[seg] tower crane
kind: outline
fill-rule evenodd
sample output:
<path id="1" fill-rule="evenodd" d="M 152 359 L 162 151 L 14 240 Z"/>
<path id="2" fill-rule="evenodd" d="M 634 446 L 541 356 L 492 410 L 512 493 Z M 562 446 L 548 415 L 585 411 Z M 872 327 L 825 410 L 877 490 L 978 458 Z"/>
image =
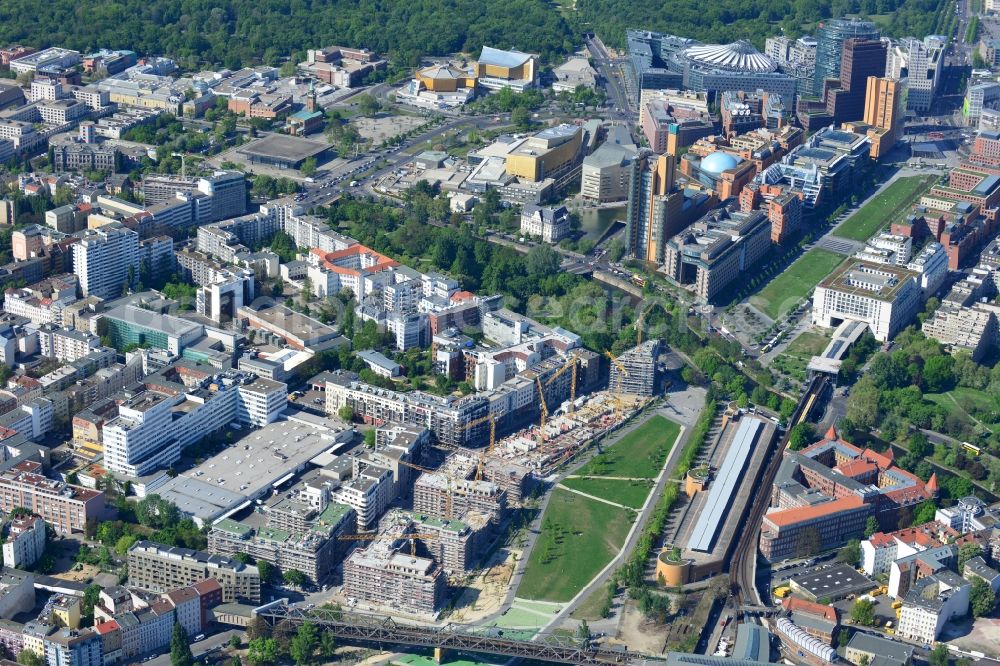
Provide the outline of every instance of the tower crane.
<path id="1" fill-rule="evenodd" d="M 495 446 L 496 434 L 496 419 L 491 413 L 473 420 L 459 429 L 463 430 L 468 429 L 488 421 L 489 423 L 489 441 L 488 446 L 481 450 L 477 466 L 475 476 L 476 481 L 482 480 L 486 454 L 487 455 L 491 454 Z"/>
<path id="2" fill-rule="evenodd" d="M 623 375 L 628 376 L 629 374 L 627 370 L 617 357 L 613 355 L 610 351 L 605 351 L 605 354 L 613 363 Z"/>
<path id="3" fill-rule="evenodd" d="M 551 376 L 546 382 L 546 386 L 552 383 L 568 370 L 572 371 L 571 385 L 570 390 L 570 411 L 574 411 L 574 406 L 576 394 L 577 376 L 577 369 L 578 353 L 574 353 L 567 363 Z"/>
<path id="4" fill-rule="evenodd" d="M 615 418 L 620 422 L 624 407 L 623 402 L 619 394 L 621 392 L 620 387 L 617 393 L 611 393 L 611 397 L 615 404 Z M 622 374 L 627 377 L 629 373 L 622 363 L 609 351 L 605 351 L 605 354 Z"/>
<path id="5" fill-rule="evenodd" d="M 544 432 L 547 416 L 548 418 L 548 410 L 544 395 L 544 390 L 540 378 L 536 375 L 535 380 L 537 385 L 541 417 L 540 420 L 540 438 L 543 443 L 545 440 L 545 436 Z"/>
<path id="6" fill-rule="evenodd" d="M 451 517 L 452 509 L 452 494 L 453 496 L 452 480 L 450 476 L 445 475 L 448 486 L 446 496 L 446 517 Z M 438 473 L 438 470 L 432 470 L 400 459 L 399 464 L 425 473 L 432 474 Z"/>

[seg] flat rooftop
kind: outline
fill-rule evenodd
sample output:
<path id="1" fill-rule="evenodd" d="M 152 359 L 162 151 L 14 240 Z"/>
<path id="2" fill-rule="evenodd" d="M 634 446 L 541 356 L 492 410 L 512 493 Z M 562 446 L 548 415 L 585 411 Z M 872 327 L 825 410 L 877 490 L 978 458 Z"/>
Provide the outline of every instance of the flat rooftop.
<path id="1" fill-rule="evenodd" d="M 872 580 L 860 573 L 852 567 L 845 564 L 840 564 L 827 569 L 812 572 L 792 579 L 791 582 L 818 600 L 825 598 L 835 600 L 843 598 L 853 593 L 865 592 L 874 588 L 875 584 Z"/>
<path id="2" fill-rule="evenodd" d="M 746 417 L 741 420 L 733 441 L 729 448 L 716 477 L 712 480 L 709 493 L 687 545 L 688 549 L 704 552 L 709 551 L 717 533 L 722 519 L 732 504 L 732 498 L 738 484 L 744 477 L 743 473 L 751 453 L 757 444 L 764 425 L 762 420 L 750 417 Z"/>
<path id="3" fill-rule="evenodd" d="M 273 487 L 277 486 L 305 467 L 312 458 L 353 436 L 353 431 L 344 426 L 340 428 L 323 426 L 294 417 L 277 421 L 256 430 L 243 430 L 246 434 L 221 452 L 154 490 L 160 495 L 175 502 L 182 511 L 205 522 L 210 522 L 243 503 L 265 494 Z"/>
<path id="4" fill-rule="evenodd" d="M 680 514 L 681 518 L 674 534 L 669 536 L 674 544 L 687 546 L 683 552 L 684 557 L 693 560 L 697 566 L 708 566 L 715 562 L 725 559 L 733 542 L 733 535 L 738 533 L 746 505 L 756 488 L 756 481 L 776 432 L 776 426 L 772 421 L 745 413 L 740 419 L 730 421 L 713 444 L 708 462 L 713 471 L 707 491 L 698 493 L 688 501 Z M 703 552 L 688 545 L 694 543 L 701 519 L 709 510 L 713 488 L 726 482 L 721 479 L 727 459 L 737 443 L 737 436 L 744 421 L 757 421 L 763 428 L 756 434 L 756 442 L 750 449 L 748 456 L 725 501 L 721 502 L 723 510 L 717 524 L 715 533 L 711 535 L 708 545 Z"/>
<path id="5" fill-rule="evenodd" d="M 277 134 L 270 134 L 238 148 L 239 153 L 250 155 L 293 162 L 300 161 L 317 155 L 332 147 L 324 142 Z"/>
<path id="6" fill-rule="evenodd" d="M 248 307 L 243 308 L 247 314 L 251 314 L 294 337 L 307 342 L 323 341 L 340 337 L 340 333 L 336 329 L 308 316 L 296 312 L 279 303 L 254 309 Z"/>

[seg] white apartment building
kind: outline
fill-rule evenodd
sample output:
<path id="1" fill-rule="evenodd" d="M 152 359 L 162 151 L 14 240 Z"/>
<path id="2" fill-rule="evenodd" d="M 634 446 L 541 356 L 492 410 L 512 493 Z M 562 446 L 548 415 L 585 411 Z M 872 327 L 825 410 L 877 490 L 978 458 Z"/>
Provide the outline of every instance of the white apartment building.
<path id="1" fill-rule="evenodd" d="M 347 505 L 355 510 L 358 530 L 373 529 L 394 498 L 393 493 L 394 488 L 393 475 L 389 469 L 355 460 L 351 479 L 344 482 L 330 494 L 332 501 Z"/>
<path id="2" fill-rule="evenodd" d="M 52 300 L 39 298 L 27 289 L 9 289 L 5 292 L 3 310 L 9 314 L 29 319 L 33 324 L 40 325 L 52 323 L 56 320 L 57 311 Z"/>
<path id="3" fill-rule="evenodd" d="M 255 427 L 261 427 L 276 420 L 284 410 L 287 405 L 287 384 L 263 378 L 258 378 L 251 383 L 239 386 L 239 399 L 237 403 L 237 412 L 238 420 L 242 423 L 248 423 Z"/>
<path id="4" fill-rule="evenodd" d="M 919 283 L 924 299 L 937 293 L 943 284 L 948 274 L 948 258 L 947 253 L 941 243 L 935 242 L 929 243 L 906 265 L 907 269 L 919 274 Z"/>
<path id="5" fill-rule="evenodd" d="M 9 536 L 2 548 L 4 565 L 17 569 L 22 569 L 30 566 L 38 560 L 44 552 L 46 544 L 46 526 L 44 520 L 37 516 L 33 515 L 14 519 L 11 524 Z"/>
<path id="6" fill-rule="evenodd" d="M 93 351 L 101 346 L 100 338 L 92 333 L 73 329 L 57 328 L 51 324 L 40 328 L 38 332 L 39 338 L 40 354 L 48 358 L 70 363 L 85 357 Z"/>
<path id="7" fill-rule="evenodd" d="M 30 86 L 29 99 L 31 102 L 44 101 L 53 101 L 64 98 L 69 96 L 65 85 L 56 79 L 43 78 L 39 78 L 32 81 Z"/>
<path id="8" fill-rule="evenodd" d="M 90 110 L 87 106 L 74 99 L 60 99 L 56 100 L 41 102 L 37 105 L 38 112 L 43 122 L 52 124 L 61 125 L 80 119 L 88 115 Z"/>
<path id="9" fill-rule="evenodd" d="M 251 380 L 252 376 L 244 373 L 228 373 L 203 382 L 216 386 L 213 392 L 202 386 L 176 396 L 149 390 L 141 392 L 118 406 L 118 415 L 103 426 L 102 432 L 106 468 L 114 472 L 130 476 L 140 476 L 168 467 L 179 458 L 183 448 L 232 422 L 241 422 L 258 426 L 275 421 L 287 404 L 286 385 L 266 379 Z"/>
<path id="10" fill-rule="evenodd" d="M 813 298 L 812 323 L 832 329 L 846 320 L 866 322 L 877 340 L 886 341 L 907 325 L 915 316 L 920 304 L 921 293 L 915 273 L 898 267 L 861 261 L 849 262 L 837 269 L 816 287 Z"/>
<path id="11" fill-rule="evenodd" d="M 139 273 L 139 239 L 137 233 L 117 223 L 102 226 L 98 229 L 89 229 L 83 232 L 80 242 L 73 245 L 73 272 L 78 276 L 83 296 L 97 296 L 104 299 L 111 299 L 120 295 L 130 276 L 137 281 Z"/>
<path id="12" fill-rule="evenodd" d="M 883 574 L 889 575 L 894 561 L 943 544 L 929 525 L 903 529 L 889 533 L 878 532 L 861 542 L 862 560 L 862 568 L 867 575 L 873 577 Z"/>
<path id="13" fill-rule="evenodd" d="M 951 619 L 965 616 L 969 609 L 969 596 L 971 584 L 953 572 L 943 571 L 918 580 L 905 597 L 896 632 L 900 637 L 928 644 L 936 641 L 946 623 Z"/>
<path id="14" fill-rule="evenodd" d="M 405 351 L 412 348 L 420 348 L 428 346 L 427 342 L 430 337 L 430 327 L 428 318 L 425 314 L 397 312 L 388 312 L 385 321 L 386 330 L 395 337 L 395 348 L 400 351 Z"/>
<path id="15" fill-rule="evenodd" d="M 88 107 L 95 110 L 108 106 L 110 102 L 109 94 L 105 91 L 103 91 L 94 86 L 84 86 L 76 88 L 72 91 L 73 97 Z"/>
<path id="16" fill-rule="evenodd" d="M 865 247 L 857 253 L 854 257 L 870 262 L 906 266 L 910 261 L 912 250 L 912 238 L 897 234 L 883 233 L 869 239 Z"/>
<path id="17" fill-rule="evenodd" d="M 196 294 L 196 308 L 197 312 L 220 324 L 234 319 L 239 308 L 251 304 L 255 296 L 255 278 L 253 272 L 248 269 L 238 270 L 226 270 L 218 272 L 213 283 L 201 287 Z"/>

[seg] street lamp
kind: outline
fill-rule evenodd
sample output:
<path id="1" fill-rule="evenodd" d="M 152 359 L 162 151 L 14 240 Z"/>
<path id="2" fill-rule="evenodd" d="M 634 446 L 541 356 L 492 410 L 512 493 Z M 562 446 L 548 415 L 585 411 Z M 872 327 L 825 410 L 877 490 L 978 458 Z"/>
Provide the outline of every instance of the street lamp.
<path id="1" fill-rule="evenodd" d="M 178 157 L 181 159 L 182 169 L 181 167 L 181 172 L 182 180 L 186 178 L 185 160 L 185 156 L 183 153 L 173 152 L 172 151 L 171 156 Z"/>

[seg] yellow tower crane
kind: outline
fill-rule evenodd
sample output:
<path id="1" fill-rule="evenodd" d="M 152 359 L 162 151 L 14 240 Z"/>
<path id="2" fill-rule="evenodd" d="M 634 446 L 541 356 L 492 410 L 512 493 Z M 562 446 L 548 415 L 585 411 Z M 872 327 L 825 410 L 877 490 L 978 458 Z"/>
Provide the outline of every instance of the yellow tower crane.
<path id="1" fill-rule="evenodd" d="M 568 370 L 572 371 L 571 385 L 570 390 L 570 411 L 574 411 L 574 405 L 576 394 L 578 359 L 578 354 L 574 353 L 567 363 L 551 376 L 546 382 L 546 386 L 552 383 Z"/>
<path id="2" fill-rule="evenodd" d="M 618 359 L 617 357 L 613 355 L 610 351 L 605 351 L 605 354 L 624 375 L 628 376 L 628 372 L 624 366 Z"/>
<path id="3" fill-rule="evenodd" d="M 450 476 L 446 476 L 448 485 L 446 496 L 446 508 L 445 512 L 447 518 L 452 518 L 453 496 L 452 480 Z M 407 461 L 400 460 L 399 464 L 425 473 L 434 474 L 438 473 L 438 471 L 423 467 Z"/>
<path id="4" fill-rule="evenodd" d="M 540 420 L 540 439 L 544 444 L 545 438 L 544 430 L 548 414 L 548 410 L 544 395 L 544 390 L 539 376 L 536 375 L 535 379 L 537 384 L 540 410 L 541 417 Z"/>

